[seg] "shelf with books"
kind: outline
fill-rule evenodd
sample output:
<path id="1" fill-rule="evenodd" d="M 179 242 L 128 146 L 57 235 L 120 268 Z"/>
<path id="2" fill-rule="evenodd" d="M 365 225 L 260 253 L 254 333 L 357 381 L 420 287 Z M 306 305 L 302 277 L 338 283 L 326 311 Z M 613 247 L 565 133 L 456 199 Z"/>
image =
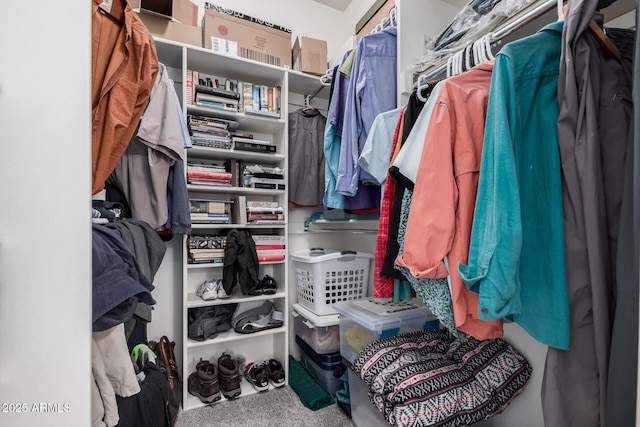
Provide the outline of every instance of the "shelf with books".
<path id="1" fill-rule="evenodd" d="M 287 218 L 288 196 L 286 188 L 282 189 L 242 187 L 245 166 L 261 165 L 262 170 L 280 168 L 279 177 L 266 177 L 284 181 L 287 162 L 288 79 L 286 69 L 246 59 L 218 54 L 212 51 L 168 41 L 156 40 L 158 59 L 170 67 L 185 117 L 189 123 L 190 135 L 199 143 L 186 150 L 186 162 L 193 162 L 189 180 L 208 184 L 187 184 L 188 199 L 211 201 L 231 201 L 240 195 L 254 201 L 276 202 L 283 207 L 283 219 Z M 242 295 L 241 286 L 236 285 L 231 298 L 204 302 L 195 292 L 205 280 L 219 279 L 223 277 L 223 262 L 201 262 L 215 259 L 222 261 L 225 257 L 214 250 L 197 252 L 187 246 L 189 237 L 198 236 L 227 236 L 232 229 L 249 230 L 254 238 L 261 237 L 271 244 L 273 239 L 283 246 L 288 238 L 288 223 L 284 222 L 267 224 L 239 224 L 230 216 L 227 223 L 212 223 L 208 221 L 225 222 L 214 217 L 222 214 L 208 208 L 198 211 L 189 236 L 184 236 L 182 254 L 182 360 L 182 369 L 185 379 L 194 371 L 196 363 L 202 358 L 214 361 L 224 352 L 234 357 L 244 357 L 248 362 L 276 357 L 288 370 L 289 338 L 288 311 L 290 292 L 288 285 L 289 270 L 285 255 L 283 260 L 259 263 L 257 275 L 260 280 L 268 275 L 277 282 L 277 294 L 256 296 Z M 189 339 L 189 309 L 233 303 L 237 305 L 235 314 L 261 306 L 266 301 L 271 301 L 277 311 L 283 313 L 284 326 L 249 334 L 239 334 L 231 329 L 210 340 L 196 341 Z M 245 104 L 240 105 L 240 95 L 229 93 L 249 85 L 267 88 L 267 101 L 272 100 L 272 105 L 267 107 L 266 113 L 276 105 L 276 110 L 268 117 L 245 112 Z M 187 410 L 204 405 L 197 398 L 188 393 L 188 383 L 183 381 L 183 408 Z M 199 100 L 220 107 L 228 106 L 232 111 L 221 108 L 199 106 L 193 103 L 197 93 L 209 95 L 200 95 Z M 204 87 L 194 87 L 193 71 L 206 78 Z M 249 144 L 244 148 L 263 151 L 245 151 L 233 149 L 237 140 Z M 225 165 L 224 172 L 232 172 L 232 179 L 227 183 L 227 177 L 206 174 L 222 173 L 220 164 Z M 242 381 L 242 395 L 253 394 L 253 388 Z M 275 147 L 275 153 L 267 152 L 270 148 L 258 147 L 251 144 L 266 144 Z M 255 180 L 246 185 L 272 184 Z M 265 178 L 253 172 L 255 178 Z"/>

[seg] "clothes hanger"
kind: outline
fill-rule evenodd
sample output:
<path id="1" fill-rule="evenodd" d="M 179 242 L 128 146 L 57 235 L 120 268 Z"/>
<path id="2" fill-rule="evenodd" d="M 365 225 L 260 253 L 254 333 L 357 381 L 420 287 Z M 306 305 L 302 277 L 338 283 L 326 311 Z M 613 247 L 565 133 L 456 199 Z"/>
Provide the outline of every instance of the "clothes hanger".
<path id="1" fill-rule="evenodd" d="M 622 60 L 622 55 L 620 51 L 606 34 L 602 28 L 592 19 L 588 27 L 590 32 L 606 53 L 612 58 L 619 62 Z M 563 11 L 565 18 L 567 14 L 569 5 L 565 4 L 563 7 Z"/>
<path id="2" fill-rule="evenodd" d="M 391 25 L 391 21 L 389 17 L 384 17 L 381 22 L 381 29 L 387 28 L 388 27 Z"/>
<path id="3" fill-rule="evenodd" d="M 484 50 L 487 56 L 487 60 L 491 60 L 495 59 L 495 57 L 492 52 L 492 48 L 491 43 L 492 43 L 493 33 L 491 32 L 489 33 L 488 33 L 483 37 L 484 41 L 485 50 Z"/>
<path id="4" fill-rule="evenodd" d="M 390 22 L 393 27 L 397 27 L 397 11 L 395 6 L 393 7 L 392 7 L 389 13 L 390 21 Z"/>
<path id="5" fill-rule="evenodd" d="M 468 70 L 474 67 L 475 65 L 471 56 L 471 52 L 473 47 L 473 44 L 468 44 L 464 51 L 466 69 Z"/>

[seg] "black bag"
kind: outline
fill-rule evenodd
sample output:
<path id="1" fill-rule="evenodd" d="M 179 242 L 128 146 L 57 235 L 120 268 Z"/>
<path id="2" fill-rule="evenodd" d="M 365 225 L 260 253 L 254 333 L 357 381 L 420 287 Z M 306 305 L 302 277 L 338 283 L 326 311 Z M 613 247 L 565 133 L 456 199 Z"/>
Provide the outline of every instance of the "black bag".
<path id="1" fill-rule="evenodd" d="M 175 343 L 170 341 L 166 336 L 162 336 L 157 343 L 150 341 L 148 345 L 151 350 L 155 353 L 158 358 L 156 362 L 158 366 L 168 381 L 169 389 L 169 394 L 167 404 L 167 413 L 171 427 L 175 426 L 180 407 L 182 403 L 182 379 L 174 354 L 174 349 Z"/>
<path id="2" fill-rule="evenodd" d="M 231 321 L 238 304 L 235 303 L 220 305 L 188 309 L 188 338 L 198 341 L 215 338 L 220 333 L 232 329 Z"/>

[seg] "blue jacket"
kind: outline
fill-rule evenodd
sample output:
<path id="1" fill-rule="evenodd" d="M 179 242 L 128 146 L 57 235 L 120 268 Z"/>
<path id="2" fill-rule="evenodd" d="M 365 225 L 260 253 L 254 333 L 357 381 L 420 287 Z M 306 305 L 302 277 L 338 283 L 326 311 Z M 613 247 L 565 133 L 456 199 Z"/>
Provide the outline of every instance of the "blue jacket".
<path id="1" fill-rule="evenodd" d="M 557 89 L 563 22 L 551 23 L 534 35 L 506 45 L 496 57 L 490 90 L 478 190 L 467 265 L 459 264 L 459 270 L 468 287 L 479 294 L 479 317 L 486 320 L 505 318 L 515 321 L 537 340 L 552 347 L 566 350 L 569 346 L 569 313 L 564 251 L 561 173 L 556 125 L 558 113 Z"/>

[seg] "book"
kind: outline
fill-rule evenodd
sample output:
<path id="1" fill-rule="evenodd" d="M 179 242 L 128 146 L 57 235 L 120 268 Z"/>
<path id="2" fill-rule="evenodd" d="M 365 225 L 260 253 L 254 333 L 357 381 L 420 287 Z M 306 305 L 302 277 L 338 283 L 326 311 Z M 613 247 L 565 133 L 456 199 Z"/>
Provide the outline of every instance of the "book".
<path id="1" fill-rule="evenodd" d="M 230 181 L 232 177 L 232 174 L 227 172 L 222 172 L 199 170 L 187 170 L 187 178 L 207 178 L 219 180 L 225 180 Z M 262 178 L 255 178 L 258 179 L 264 179 Z"/>
<path id="2" fill-rule="evenodd" d="M 274 88 L 270 86 L 267 90 L 267 98 L 268 96 L 267 103 L 267 111 L 274 113 L 276 112 L 275 107 Z"/>
<path id="3" fill-rule="evenodd" d="M 187 248 L 191 250 L 192 249 L 218 249 L 226 247 L 226 236 L 212 236 L 200 235 L 198 236 L 189 236 L 187 243 Z"/>
<path id="4" fill-rule="evenodd" d="M 250 111 L 258 111 L 260 108 L 260 86 L 256 84 L 252 85 L 252 105 L 250 109 L 244 111 L 246 113 Z"/>
<path id="5" fill-rule="evenodd" d="M 237 112 L 237 108 L 235 107 L 228 106 L 217 102 L 201 101 L 196 101 L 196 105 L 204 107 L 229 111 Z"/>
<path id="6" fill-rule="evenodd" d="M 227 98 L 209 94 L 197 92 L 196 95 L 196 102 L 201 101 L 213 102 L 218 103 L 229 106 L 238 107 L 238 100 L 236 99 Z"/>
<path id="7" fill-rule="evenodd" d="M 264 183 L 252 183 L 248 185 L 245 186 L 248 188 L 262 189 L 281 190 L 285 190 L 286 188 L 286 184 Z"/>
<path id="8" fill-rule="evenodd" d="M 258 261 L 261 262 L 271 262 L 284 261 L 285 257 L 284 255 L 270 255 L 266 256 L 258 256 Z"/>
<path id="9" fill-rule="evenodd" d="M 272 145 L 260 144 L 245 142 L 234 142 L 234 149 L 244 151 L 248 151 L 268 153 L 276 153 L 276 146 Z"/>
<path id="10" fill-rule="evenodd" d="M 246 196 L 242 195 L 238 195 L 232 198 L 233 204 L 231 210 L 231 217 L 234 224 L 242 225 L 247 224 L 247 218 L 246 205 L 247 203 Z"/>
<path id="11" fill-rule="evenodd" d="M 193 105 L 194 95 L 193 71 L 188 69 L 187 71 L 186 88 L 186 94 L 187 104 Z"/>
<path id="12" fill-rule="evenodd" d="M 249 186 L 249 187 L 253 184 L 259 183 L 270 184 L 285 184 L 285 183 L 284 179 L 265 178 L 253 176 L 254 175 L 248 175 L 243 177 L 243 185 L 245 186 Z"/>
<path id="13" fill-rule="evenodd" d="M 235 159 L 229 159 L 224 162 L 225 170 L 231 174 L 231 178 L 230 182 L 232 186 L 240 187 L 240 163 Z"/>
<path id="14" fill-rule="evenodd" d="M 279 207 L 279 203 L 276 201 L 259 201 L 254 200 L 250 201 L 246 201 L 246 204 L 247 208 L 252 207 L 260 207 L 271 208 L 275 208 Z"/>
<path id="15" fill-rule="evenodd" d="M 198 84 L 195 84 L 195 89 L 196 93 L 201 93 L 230 99 L 239 100 L 239 93 L 230 90 L 219 88 Z"/>
<path id="16" fill-rule="evenodd" d="M 273 245 L 286 245 L 285 236 L 281 235 L 258 235 L 254 234 L 252 237 L 256 245 L 262 245 L 266 244 Z"/>
<path id="17" fill-rule="evenodd" d="M 271 145 L 271 142 L 267 140 L 263 140 L 251 138 L 247 138 L 233 135 L 231 138 L 233 142 L 243 142 L 255 144 Z"/>
<path id="18" fill-rule="evenodd" d="M 282 249 L 286 248 L 284 244 L 255 244 L 256 251 L 261 250 L 267 250 Z"/>
<path id="19" fill-rule="evenodd" d="M 283 207 L 268 208 L 264 207 L 251 207 L 247 206 L 247 212 L 250 213 L 270 213 L 274 214 L 279 213 L 283 213 L 284 211 Z"/>
<path id="20" fill-rule="evenodd" d="M 259 111 L 264 111 L 268 112 L 268 87 L 265 85 L 260 85 L 260 106 Z"/>
<path id="21" fill-rule="evenodd" d="M 230 201 L 214 201 L 195 199 L 189 199 L 190 209 L 190 214 L 197 213 L 220 214 L 228 214 L 230 209 L 229 207 L 232 202 Z"/>
<path id="22" fill-rule="evenodd" d="M 254 220 L 256 221 L 252 221 L 251 224 L 256 225 L 282 225 L 286 223 L 284 220 Z"/>
<path id="23" fill-rule="evenodd" d="M 243 82 L 243 103 L 244 111 L 249 110 L 253 108 L 253 85 L 249 82 Z"/>
<path id="24" fill-rule="evenodd" d="M 272 250 L 264 249 L 259 249 L 261 250 L 256 249 L 258 256 L 275 255 L 285 255 L 285 249 L 270 249 Z"/>
<path id="25" fill-rule="evenodd" d="M 266 213 L 247 213 L 247 219 L 250 223 L 251 222 L 258 220 L 284 220 L 284 214 L 278 213 L 274 214 Z"/>
<path id="26" fill-rule="evenodd" d="M 197 249 L 191 249 L 190 248 L 189 253 L 194 254 L 205 254 L 216 255 L 214 254 L 220 255 L 224 254 L 225 249 L 223 248 L 204 248 L 200 249 L 196 248 Z"/>

